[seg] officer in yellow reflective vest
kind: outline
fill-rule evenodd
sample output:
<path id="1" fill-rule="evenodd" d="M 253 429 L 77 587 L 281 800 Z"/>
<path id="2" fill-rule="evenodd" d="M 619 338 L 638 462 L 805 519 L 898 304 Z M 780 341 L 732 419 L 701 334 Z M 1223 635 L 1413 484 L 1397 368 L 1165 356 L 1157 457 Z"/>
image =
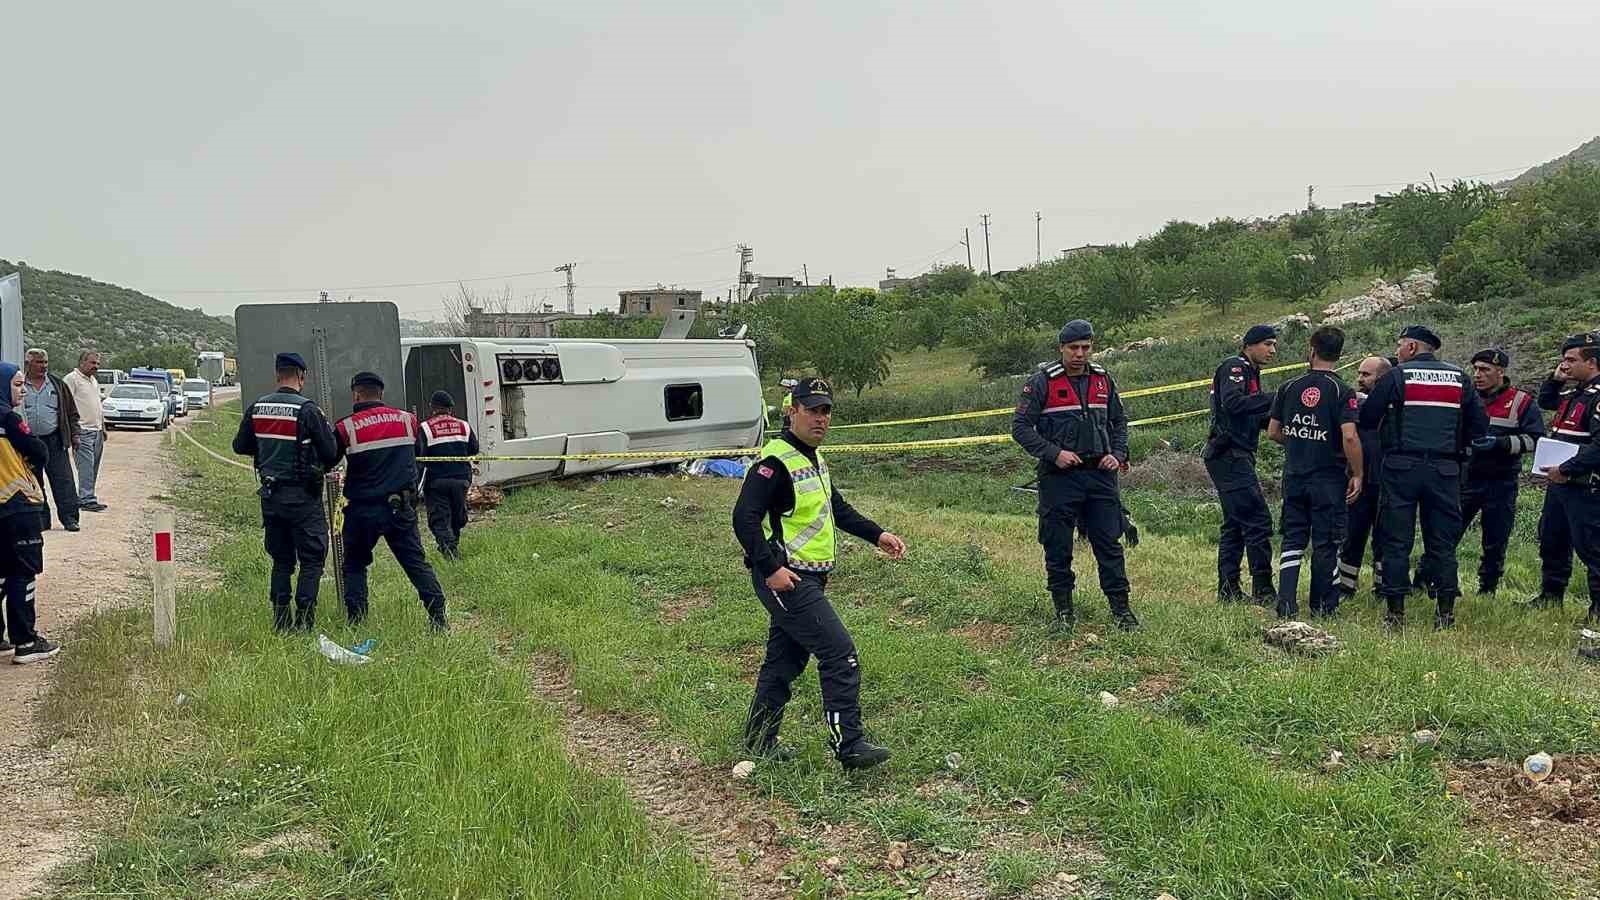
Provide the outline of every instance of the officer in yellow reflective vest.
<path id="1" fill-rule="evenodd" d="M 866 769 L 888 760 L 890 751 L 865 739 L 859 704 L 860 676 L 857 651 L 849 633 L 825 596 L 827 578 L 835 563 L 836 533 L 840 530 L 877 546 L 892 559 L 904 558 L 905 543 L 853 509 L 832 486 L 828 466 L 818 450 L 829 430 L 833 401 L 830 386 L 821 378 L 806 378 L 793 386 L 791 404 L 785 411 L 789 426 L 761 450 L 761 458 L 748 471 L 733 514 L 733 527 L 751 571 L 754 589 L 770 617 L 766 649 L 744 735 L 748 751 L 773 760 L 789 758 L 777 741 L 792 683 L 816 656 L 830 747 L 845 769 Z"/>

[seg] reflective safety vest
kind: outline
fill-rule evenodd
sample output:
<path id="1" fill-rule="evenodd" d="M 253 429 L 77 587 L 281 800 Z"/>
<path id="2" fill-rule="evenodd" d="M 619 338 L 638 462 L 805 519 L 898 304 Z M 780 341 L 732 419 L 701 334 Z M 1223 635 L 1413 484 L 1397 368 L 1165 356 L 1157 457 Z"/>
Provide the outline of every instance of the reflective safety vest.
<path id="1" fill-rule="evenodd" d="M 311 401 L 299 393 L 280 390 L 255 400 L 248 410 L 252 430 L 257 440 L 255 466 L 258 476 L 263 482 L 301 483 L 314 482 L 321 477 L 321 471 L 311 472 L 302 463 L 303 450 L 300 443 L 299 418 L 303 406 Z"/>
<path id="2" fill-rule="evenodd" d="M 834 566 L 836 535 L 831 505 L 832 489 L 828 468 L 819 451 L 815 465 L 797 449 L 781 438 L 775 438 L 764 446 L 761 456 L 775 458 L 790 476 L 794 495 L 794 509 L 779 516 L 776 512 L 762 523 L 763 533 L 769 541 L 774 540 L 775 528 L 781 528 L 781 542 L 788 560 L 786 565 L 796 571 L 824 573 Z"/>
<path id="3" fill-rule="evenodd" d="M 1467 377 L 1459 367 L 1431 358 L 1403 363 L 1394 369 L 1398 381 L 1395 404 L 1400 419 L 1392 450 L 1401 453 L 1448 455 L 1461 453 L 1462 408 L 1467 391 L 1472 390 Z"/>
<path id="4" fill-rule="evenodd" d="M 11 443 L 4 428 L 0 426 L 0 505 L 6 504 L 19 496 L 24 504 L 36 506 L 45 504 L 43 491 L 31 468 Z M 19 416 L 18 424 L 23 433 L 28 433 L 27 425 Z"/>
<path id="5" fill-rule="evenodd" d="M 414 488 L 416 479 L 415 447 L 417 432 L 417 421 L 412 413 L 379 404 L 374 404 L 357 410 L 336 424 L 336 434 L 348 457 L 345 475 L 344 494 L 350 501 L 379 500 Z"/>
<path id="6" fill-rule="evenodd" d="M 1063 364 L 1057 361 L 1043 368 L 1045 380 L 1039 431 L 1042 435 L 1064 449 L 1086 457 L 1098 457 L 1111 452 L 1108 424 L 1108 417 L 1111 383 L 1105 369 L 1094 363 L 1088 365 L 1084 379 L 1084 396 L 1080 397 Z"/>

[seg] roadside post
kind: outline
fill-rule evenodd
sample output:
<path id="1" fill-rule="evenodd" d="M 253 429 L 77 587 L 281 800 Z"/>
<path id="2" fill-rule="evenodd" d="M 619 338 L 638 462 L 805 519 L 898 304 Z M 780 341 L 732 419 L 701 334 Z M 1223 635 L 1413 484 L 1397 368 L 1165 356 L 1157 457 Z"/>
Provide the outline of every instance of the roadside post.
<path id="1" fill-rule="evenodd" d="M 158 509 L 155 513 L 154 540 L 154 561 L 152 574 L 154 615 L 154 641 L 157 646 L 170 646 L 175 638 L 175 607 L 176 573 L 173 557 L 173 544 L 175 525 L 175 514 L 169 509 Z"/>

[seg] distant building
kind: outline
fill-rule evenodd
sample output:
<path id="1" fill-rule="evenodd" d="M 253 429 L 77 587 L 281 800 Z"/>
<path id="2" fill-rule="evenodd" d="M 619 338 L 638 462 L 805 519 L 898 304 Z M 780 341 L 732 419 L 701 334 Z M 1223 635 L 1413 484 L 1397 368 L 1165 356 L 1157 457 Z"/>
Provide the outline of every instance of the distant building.
<path id="1" fill-rule="evenodd" d="M 619 313 L 624 316 L 666 318 L 670 311 L 691 309 L 697 310 L 701 307 L 702 291 L 692 290 L 658 285 L 650 289 L 624 290 L 619 292 Z"/>
<path id="2" fill-rule="evenodd" d="M 471 307 L 464 318 L 463 323 L 467 336 L 480 337 L 505 337 L 546 338 L 555 336 L 555 324 L 562 321 L 587 318 L 583 315 L 549 311 L 539 312 L 487 312 L 481 308 Z"/>
<path id="3" fill-rule="evenodd" d="M 819 286 L 803 284 L 792 276 L 781 276 L 760 275 L 756 277 L 756 285 L 747 296 L 747 300 L 754 301 L 769 296 L 796 296 L 816 290 Z"/>
<path id="4" fill-rule="evenodd" d="M 1111 245 L 1102 245 L 1086 244 L 1080 246 L 1064 249 L 1060 252 L 1063 259 L 1069 259 L 1080 256 L 1100 254 L 1106 250 L 1111 249 Z"/>

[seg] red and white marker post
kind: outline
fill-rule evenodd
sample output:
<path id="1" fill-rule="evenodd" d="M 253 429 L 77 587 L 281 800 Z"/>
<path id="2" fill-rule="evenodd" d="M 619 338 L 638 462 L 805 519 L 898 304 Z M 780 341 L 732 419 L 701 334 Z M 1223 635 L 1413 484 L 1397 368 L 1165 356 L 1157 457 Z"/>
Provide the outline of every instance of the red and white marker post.
<path id="1" fill-rule="evenodd" d="M 175 638 L 175 609 L 176 571 L 173 559 L 173 545 L 175 525 L 175 515 L 171 510 L 159 509 L 155 512 L 154 547 L 154 558 L 152 570 L 153 596 L 154 640 L 157 646 L 169 646 Z"/>

